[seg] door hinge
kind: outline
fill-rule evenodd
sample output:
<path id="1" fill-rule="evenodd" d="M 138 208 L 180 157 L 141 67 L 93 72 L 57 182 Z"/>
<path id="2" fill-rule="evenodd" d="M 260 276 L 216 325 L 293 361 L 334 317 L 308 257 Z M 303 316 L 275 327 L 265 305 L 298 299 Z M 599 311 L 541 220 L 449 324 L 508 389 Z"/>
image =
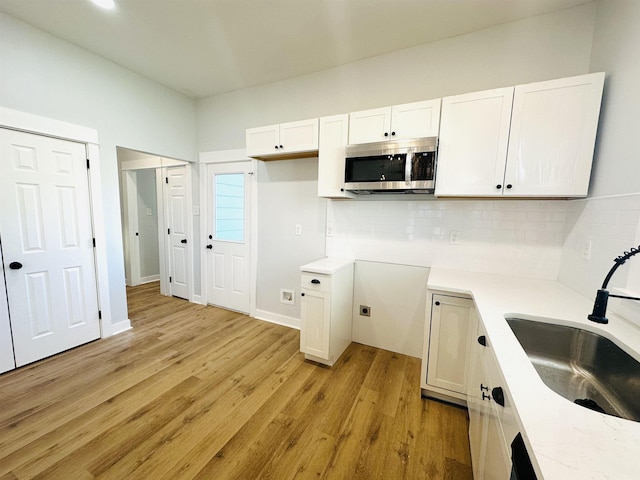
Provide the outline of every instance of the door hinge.
<path id="1" fill-rule="evenodd" d="M 102 314 L 100 309 L 98 312 L 98 317 L 101 321 L 102 318 Z"/>
<path id="2" fill-rule="evenodd" d="M 169 182 L 168 181 L 168 177 L 165 177 L 165 183 L 168 184 Z"/>
<path id="3" fill-rule="evenodd" d="M 172 283 L 172 278 L 170 275 L 169 279 L 169 283 Z"/>
<path id="4" fill-rule="evenodd" d="M 167 231 L 168 235 L 170 235 L 170 228 L 168 228 Z"/>
<path id="5" fill-rule="evenodd" d="M 93 238 L 92 239 L 93 248 L 96 248 L 96 240 L 97 239 Z"/>
<path id="6" fill-rule="evenodd" d="M 90 169 L 90 161 L 87 157 L 86 161 L 87 169 Z"/>

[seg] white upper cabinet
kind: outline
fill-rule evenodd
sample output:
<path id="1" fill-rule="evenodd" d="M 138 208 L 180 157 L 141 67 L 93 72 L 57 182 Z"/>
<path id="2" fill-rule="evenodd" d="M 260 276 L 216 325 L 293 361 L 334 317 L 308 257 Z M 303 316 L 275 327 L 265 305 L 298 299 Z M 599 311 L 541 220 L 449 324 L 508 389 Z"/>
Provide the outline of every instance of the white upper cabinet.
<path id="1" fill-rule="evenodd" d="M 352 193 L 344 191 L 345 165 L 345 150 L 348 140 L 348 131 L 349 115 L 346 114 L 332 116 L 321 117 L 319 121 L 319 129 L 320 133 L 318 161 L 318 195 L 322 197 L 337 198 L 349 198 L 354 196 Z"/>
<path id="2" fill-rule="evenodd" d="M 442 114 L 436 175 L 435 195 L 484 196 L 501 195 L 503 182 L 514 88 L 510 87 L 449 97 L 442 99 Z"/>
<path id="3" fill-rule="evenodd" d="M 397 139 L 417 138 L 437 136 L 439 127 L 440 115 L 440 99 L 436 99 L 362 111 L 349 113 L 349 144 L 359 144 Z"/>
<path id="4" fill-rule="evenodd" d="M 319 135 L 318 118 L 313 119 L 246 129 L 246 156 L 265 160 L 274 159 L 300 158 L 317 154 Z"/>
<path id="5" fill-rule="evenodd" d="M 578 197 L 587 195 L 605 73 L 597 73 L 524 85 L 515 87 L 443 98 L 442 117 L 435 194 L 442 196 L 500 196 L 533 197 Z"/>
<path id="6" fill-rule="evenodd" d="M 515 90 L 510 134 L 505 175 L 505 195 L 522 196 L 544 196 L 577 197 L 587 196 L 604 81 L 604 72 L 586 75 L 518 86 Z"/>

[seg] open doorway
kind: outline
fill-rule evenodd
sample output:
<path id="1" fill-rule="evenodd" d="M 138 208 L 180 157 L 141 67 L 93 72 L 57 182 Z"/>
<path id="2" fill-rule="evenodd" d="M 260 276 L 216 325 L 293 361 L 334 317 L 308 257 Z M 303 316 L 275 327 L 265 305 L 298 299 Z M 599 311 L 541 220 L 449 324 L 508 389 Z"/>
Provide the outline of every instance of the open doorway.
<path id="1" fill-rule="evenodd" d="M 120 183 L 122 230 L 124 251 L 125 273 L 127 286 L 136 286 L 144 283 L 159 282 L 159 289 L 162 294 L 176 296 L 189 300 L 193 300 L 193 247 L 194 241 L 192 212 L 191 165 L 187 162 L 119 147 L 117 151 Z"/>

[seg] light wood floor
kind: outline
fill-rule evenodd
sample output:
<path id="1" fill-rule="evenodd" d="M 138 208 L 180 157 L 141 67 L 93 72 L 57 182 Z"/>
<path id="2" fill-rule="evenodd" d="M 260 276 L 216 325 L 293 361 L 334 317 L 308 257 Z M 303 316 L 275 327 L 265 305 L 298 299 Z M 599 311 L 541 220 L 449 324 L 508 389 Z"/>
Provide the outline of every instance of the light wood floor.
<path id="1" fill-rule="evenodd" d="M 74 480 L 97 479 L 294 479 L 471 479 L 466 410 L 420 398 L 418 359 L 354 343 L 332 369 L 307 362 L 299 352 L 299 332 L 220 309 L 191 304 L 183 300 L 160 296 L 157 283 L 129 289 L 129 313 L 134 330 L 95 342 L 0 376 L 0 480 L 33 478 Z"/>

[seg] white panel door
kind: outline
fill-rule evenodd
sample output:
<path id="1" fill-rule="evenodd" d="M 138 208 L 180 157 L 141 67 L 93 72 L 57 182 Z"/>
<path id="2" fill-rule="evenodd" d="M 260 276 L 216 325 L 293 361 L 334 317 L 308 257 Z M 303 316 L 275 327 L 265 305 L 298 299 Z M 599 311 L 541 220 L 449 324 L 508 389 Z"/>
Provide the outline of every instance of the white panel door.
<path id="1" fill-rule="evenodd" d="M 331 294 L 307 289 L 302 290 L 301 309 L 300 349 L 304 353 L 327 360 L 331 359 L 329 350 L 330 344 L 331 313 L 330 302 Z"/>
<path id="2" fill-rule="evenodd" d="M 20 366 L 99 338 L 100 331 L 89 193 L 85 145 L 77 143 L 2 129 L 0 133 L 0 222 L 7 290 L 16 363 Z"/>
<path id="3" fill-rule="evenodd" d="M 6 294 L 5 279 L 3 271 L 0 271 L 0 374 L 16 367 L 15 363 L 10 323 L 9 310 Z M 0 262 L 2 259 L 2 244 L 0 238 Z"/>
<path id="4" fill-rule="evenodd" d="M 251 302 L 250 288 L 251 284 L 250 226 L 251 188 L 251 161 L 220 164 L 212 164 L 208 166 L 207 177 L 208 218 L 207 225 L 207 303 L 214 305 L 249 314 Z"/>
<path id="5" fill-rule="evenodd" d="M 443 98 L 442 105 L 438 158 L 435 192 L 436 196 L 502 196 L 505 164 L 506 160 L 513 95 L 513 87 L 494 90 Z"/>
<path id="6" fill-rule="evenodd" d="M 185 299 L 189 299 L 189 292 L 190 274 L 188 250 L 189 246 L 188 229 L 189 214 L 191 209 L 188 198 L 188 185 L 187 166 L 167 168 L 167 177 L 168 220 L 167 224 L 169 235 L 169 271 L 170 281 L 168 294 Z"/>

